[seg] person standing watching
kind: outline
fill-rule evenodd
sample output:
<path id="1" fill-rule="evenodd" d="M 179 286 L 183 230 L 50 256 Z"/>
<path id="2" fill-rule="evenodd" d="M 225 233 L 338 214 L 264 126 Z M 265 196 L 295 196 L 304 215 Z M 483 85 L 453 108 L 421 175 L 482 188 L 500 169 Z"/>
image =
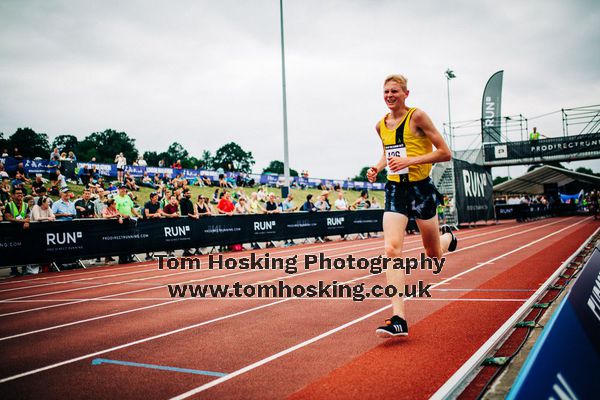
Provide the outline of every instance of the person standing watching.
<path id="1" fill-rule="evenodd" d="M 231 200 L 231 195 L 229 192 L 225 191 L 219 202 L 217 206 L 217 212 L 220 214 L 224 214 L 229 216 L 233 215 L 235 207 L 232 201 Z"/>
<path id="2" fill-rule="evenodd" d="M 138 218 L 140 217 L 136 210 L 132 199 L 127 193 L 127 187 L 123 184 L 118 187 L 118 194 L 114 197 L 116 208 L 121 215 L 126 218 L 130 218 L 134 216 Z"/>
<path id="3" fill-rule="evenodd" d="M 57 221 L 70 221 L 76 217 L 77 213 L 74 204 L 70 201 L 71 195 L 71 191 L 67 188 L 63 188 L 60 193 L 60 199 L 53 203 L 52 207 L 52 211 L 54 214 Z"/>
<path id="4" fill-rule="evenodd" d="M 184 188 L 182 192 L 182 197 L 179 202 L 179 207 L 180 213 L 182 217 L 186 216 L 190 218 L 197 219 L 199 218 L 193 203 L 190 199 L 192 194 L 189 188 Z M 188 249 L 184 249 L 182 256 L 191 256 L 194 254 Z"/>
<path id="5" fill-rule="evenodd" d="M 49 197 L 43 196 L 38 198 L 37 202 L 34 206 L 31 212 L 31 221 L 39 222 L 42 221 L 55 221 L 55 217 L 49 205 Z"/>
<path id="6" fill-rule="evenodd" d="M 115 162 L 117 165 L 117 175 L 118 181 L 119 183 L 123 183 L 123 179 L 125 168 L 127 164 L 127 161 L 122 152 L 115 157 Z"/>
<path id="7" fill-rule="evenodd" d="M 157 192 L 150 193 L 149 201 L 144 204 L 144 213 L 143 218 L 147 220 L 161 218 L 163 215 L 163 211 L 160 206 L 159 200 L 159 196 Z M 146 252 L 145 260 L 148 261 L 152 260 L 153 258 L 150 252 Z"/>
<path id="8" fill-rule="evenodd" d="M 19 188 L 14 188 L 12 192 L 12 201 L 8 202 L 5 209 L 4 216 L 5 220 L 14 223 L 22 224 L 23 229 L 29 229 L 30 223 L 30 219 L 28 216 L 29 211 L 26 202 L 23 201 L 24 195 L 23 189 Z M 16 267 L 11 267 L 10 276 L 19 276 L 21 274 Z"/>
<path id="9" fill-rule="evenodd" d="M 77 218 L 95 218 L 96 214 L 95 209 L 95 204 L 91 200 L 91 194 L 90 190 L 86 189 L 83 193 L 81 198 L 76 201 L 74 205 L 76 210 L 76 214 Z"/>

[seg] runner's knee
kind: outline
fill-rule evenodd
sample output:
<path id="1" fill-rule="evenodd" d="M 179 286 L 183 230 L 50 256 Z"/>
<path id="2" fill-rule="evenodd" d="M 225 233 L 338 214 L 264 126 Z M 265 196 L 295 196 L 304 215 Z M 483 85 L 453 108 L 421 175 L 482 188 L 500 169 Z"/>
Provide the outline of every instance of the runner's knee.
<path id="1" fill-rule="evenodd" d="M 401 257 L 402 255 L 402 246 L 393 244 L 386 244 L 384 249 L 387 257 Z"/>

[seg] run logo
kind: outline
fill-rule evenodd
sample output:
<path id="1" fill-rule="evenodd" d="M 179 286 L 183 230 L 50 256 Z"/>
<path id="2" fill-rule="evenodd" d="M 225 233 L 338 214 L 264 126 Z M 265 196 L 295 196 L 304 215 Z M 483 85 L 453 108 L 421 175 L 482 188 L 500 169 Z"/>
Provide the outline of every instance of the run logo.
<path id="1" fill-rule="evenodd" d="M 587 305 L 592 312 L 596 318 L 598 323 L 600 323 L 600 275 L 599 273 L 594 282 L 594 286 L 587 301 Z"/>
<path id="2" fill-rule="evenodd" d="M 59 232 L 55 233 L 46 233 L 46 240 L 47 246 L 53 245 L 57 245 L 76 244 L 77 240 L 82 238 L 82 232 Z"/>
<path id="3" fill-rule="evenodd" d="M 328 217 L 327 220 L 327 225 L 328 227 L 333 226 L 343 226 L 345 218 L 346 217 Z"/>
<path id="4" fill-rule="evenodd" d="M 485 173 L 481 173 L 473 171 L 463 170 L 463 179 L 465 195 L 467 197 L 485 197 L 485 190 L 488 183 Z"/>
<path id="5" fill-rule="evenodd" d="M 254 231 L 273 231 L 276 224 L 276 221 L 255 221 L 254 224 Z"/>
<path id="6" fill-rule="evenodd" d="M 176 237 L 187 236 L 187 233 L 190 232 L 190 226 L 185 225 L 187 226 L 164 227 L 165 238 L 166 237 Z"/>
<path id="7" fill-rule="evenodd" d="M 491 96 L 486 96 L 485 101 L 484 123 L 485 127 L 493 127 L 497 125 L 496 118 L 496 104 L 494 100 L 493 100 Z"/>

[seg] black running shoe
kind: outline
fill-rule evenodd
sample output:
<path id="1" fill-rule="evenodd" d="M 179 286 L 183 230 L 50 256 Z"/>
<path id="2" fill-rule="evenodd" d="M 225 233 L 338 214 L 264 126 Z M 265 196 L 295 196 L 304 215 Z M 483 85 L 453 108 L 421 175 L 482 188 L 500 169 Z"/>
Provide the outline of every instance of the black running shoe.
<path id="1" fill-rule="evenodd" d="M 386 325 L 377 328 L 376 333 L 379 337 L 384 338 L 399 336 L 408 336 L 408 329 L 407 322 L 403 319 L 396 315 L 395 314 L 392 318 L 385 321 Z"/>
<path id="2" fill-rule="evenodd" d="M 453 233 L 451 228 L 447 225 L 443 225 L 441 228 L 442 235 L 443 234 L 449 233 L 450 234 L 452 238 L 447 251 L 451 252 L 455 251 L 457 247 L 457 239 Z"/>

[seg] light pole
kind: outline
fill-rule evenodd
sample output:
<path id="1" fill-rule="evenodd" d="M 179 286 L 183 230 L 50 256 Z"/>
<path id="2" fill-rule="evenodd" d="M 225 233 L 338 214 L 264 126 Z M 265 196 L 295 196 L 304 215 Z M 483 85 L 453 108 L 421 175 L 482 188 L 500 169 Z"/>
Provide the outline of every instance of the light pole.
<path id="1" fill-rule="evenodd" d="M 449 140 L 450 150 L 453 151 L 454 149 L 454 141 L 452 129 L 451 119 L 451 115 L 450 94 L 449 83 L 451 79 L 456 78 L 456 76 L 452 70 L 448 68 L 445 72 L 445 75 L 447 79 L 447 88 L 448 100 L 449 128 Z"/>
<path id="2" fill-rule="evenodd" d="M 284 145 L 284 186 L 282 189 L 282 198 L 287 196 L 289 191 L 290 179 L 289 165 L 288 146 L 287 110 L 286 87 L 285 60 L 284 41 L 283 11 L 283 0 L 280 0 L 280 22 L 281 44 L 282 81 L 283 105 L 283 130 L 284 135 L 283 139 Z"/>

